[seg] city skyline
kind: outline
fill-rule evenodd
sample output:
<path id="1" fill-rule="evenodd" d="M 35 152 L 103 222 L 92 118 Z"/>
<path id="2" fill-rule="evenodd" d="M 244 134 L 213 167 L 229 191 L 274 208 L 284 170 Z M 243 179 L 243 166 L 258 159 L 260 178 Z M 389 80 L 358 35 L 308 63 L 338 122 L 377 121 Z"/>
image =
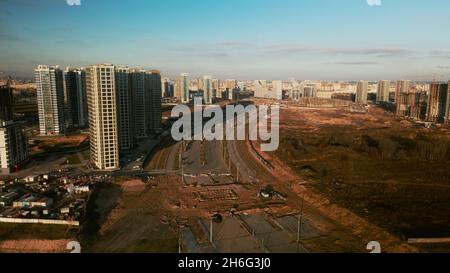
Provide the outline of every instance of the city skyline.
<path id="1" fill-rule="evenodd" d="M 450 37 L 446 34 L 450 21 L 444 11 L 450 7 L 450 3 L 441 1 L 435 6 L 423 1 L 383 1 L 382 6 L 370 6 L 364 0 L 338 1 L 278 1 L 266 0 L 263 5 L 253 0 L 237 1 L 181 1 L 173 0 L 161 2 L 133 1 L 82 1 L 81 6 L 69 6 L 64 0 L 48 0 L 39 2 L 2 0 L 0 11 L 0 34 L 2 38 L 0 71 L 2 76 L 9 75 L 31 77 L 35 66 L 42 63 L 84 67 L 97 63 L 129 64 L 133 67 L 156 68 L 173 79 L 186 70 L 193 78 L 208 74 L 218 78 L 234 78 L 238 80 L 277 79 L 297 78 L 301 79 L 346 80 L 373 80 L 388 79 L 431 80 L 435 77 L 445 81 L 450 75 L 450 53 L 447 49 L 450 44 Z M 110 24 L 110 28 L 105 28 L 100 21 Z"/>

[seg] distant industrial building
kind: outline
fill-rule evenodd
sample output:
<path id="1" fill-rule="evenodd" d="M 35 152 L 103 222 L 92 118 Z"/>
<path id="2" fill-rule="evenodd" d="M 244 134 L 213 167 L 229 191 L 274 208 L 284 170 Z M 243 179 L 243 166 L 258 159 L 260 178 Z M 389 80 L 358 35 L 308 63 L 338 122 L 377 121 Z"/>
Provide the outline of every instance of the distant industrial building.
<path id="1" fill-rule="evenodd" d="M 63 73 L 58 66 L 53 66 L 39 65 L 35 71 L 36 82 L 38 103 L 40 132 L 41 135 L 59 135 L 65 133 L 65 121 L 64 98 L 64 86 Z"/>
<path id="2" fill-rule="evenodd" d="M 71 126 L 78 128 L 82 128 L 88 126 L 88 118 L 86 88 L 86 83 L 85 74 L 84 70 L 75 68 L 66 68 L 65 73 L 65 89 L 67 109 L 68 113 L 67 118 L 67 123 Z"/>

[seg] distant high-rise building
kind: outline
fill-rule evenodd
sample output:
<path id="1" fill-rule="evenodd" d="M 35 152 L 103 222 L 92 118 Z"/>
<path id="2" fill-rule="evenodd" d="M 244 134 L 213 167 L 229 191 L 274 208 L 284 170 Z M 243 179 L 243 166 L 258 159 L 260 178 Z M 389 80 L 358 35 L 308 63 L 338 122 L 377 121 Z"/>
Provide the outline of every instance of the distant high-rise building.
<path id="1" fill-rule="evenodd" d="M 170 97 L 174 97 L 174 86 L 169 78 L 163 78 L 162 81 L 162 97 L 166 97 L 166 98 Z"/>
<path id="2" fill-rule="evenodd" d="M 64 91 L 63 71 L 57 66 L 53 66 L 39 65 L 35 71 L 38 104 L 40 132 L 41 135 L 56 135 L 63 134 L 65 130 Z"/>
<path id="3" fill-rule="evenodd" d="M 267 82 L 264 80 L 258 80 L 256 81 L 255 82 L 255 92 L 254 96 L 257 98 L 265 98 L 267 95 Z"/>
<path id="4" fill-rule="evenodd" d="M 446 111 L 445 110 L 446 116 L 446 123 L 449 124 L 450 124 L 450 80 L 447 85 L 448 85 L 447 96 Z"/>
<path id="5" fill-rule="evenodd" d="M 5 122 L 14 120 L 14 116 L 13 105 L 14 107 L 12 89 L 8 86 L 0 86 L 0 125 Z"/>
<path id="6" fill-rule="evenodd" d="M 162 128 L 161 120 L 162 118 L 161 106 L 162 82 L 160 72 L 156 70 L 147 71 L 140 69 L 133 69 L 131 72 L 131 91 L 133 99 L 133 118 L 134 136 L 137 138 L 144 138 L 155 132 L 159 132 Z"/>
<path id="7" fill-rule="evenodd" d="M 116 170 L 120 168 L 119 157 L 118 123 L 117 114 L 117 98 L 115 76 L 115 67 L 110 64 L 103 64 L 86 67 L 86 86 L 88 103 L 90 138 L 91 161 L 99 170 Z"/>
<path id="8" fill-rule="evenodd" d="M 86 127 L 88 123 L 88 118 L 86 88 L 86 84 L 85 73 L 82 69 L 70 68 L 66 68 L 65 73 L 65 90 L 68 114 L 67 120 L 69 124 L 75 127 L 79 128 Z"/>
<path id="9" fill-rule="evenodd" d="M 313 98 L 317 97 L 317 90 L 315 86 L 310 86 L 306 85 L 308 86 L 302 86 L 302 96 L 300 97 L 307 98 Z"/>
<path id="10" fill-rule="evenodd" d="M 441 123 L 448 122 L 449 118 L 449 106 L 450 100 L 449 102 L 450 97 L 449 92 L 449 83 L 431 83 L 430 87 L 427 110 L 427 120 L 431 122 Z"/>
<path id="11" fill-rule="evenodd" d="M 115 85 L 116 91 L 117 109 L 116 109 L 118 121 L 118 134 L 119 150 L 128 150 L 133 148 L 133 141 L 132 110 L 132 100 L 130 84 L 129 80 L 130 70 L 127 66 L 115 66 Z"/>
<path id="12" fill-rule="evenodd" d="M 13 110 L 13 104 L 12 89 L 10 88 L 9 84 L 5 86 L 0 86 L 0 174 L 9 174 L 13 171 L 17 170 L 19 165 L 25 161 L 29 155 L 28 152 L 26 137 L 23 131 L 22 124 L 14 121 Z"/>
<path id="13" fill-rule="evenodd" d="M 203 78 L 198 78 L 196 81 L 197 91 L 203 91 L 203 86 L 204 88 L 203 82 Z"/>
<path id="14" fill-rule="evenodd" d="M 409 93 L 410 85 L 409 81 L 405 80 L 399 80 L 398 82 L 397 80 L 396 91 L 396 114 L 399 116 L 407 116 L 407 110 L 409 106 L 408 102 L 408 98 L 407 94 Z"/>
<path id="15" fill-rule="evenodd" d="M 182 94 L 181 89 L 181 82 L 180 78 L 177 78 L 174 83 L 174 97 L 181 101 Z"/>
<path id="16" fill-rule="evenodd" d="M 213 96 L 215 98 L 222 98 L 222 91 L 220 85 L 220 80 L 216 79 L 214 79 L 212 80 Z"/>
<path id="17" fill-rule="evenodd" d="M 203 79 L 203 100 L 205 104 L 212 104 L 213 94 L 212 80 L 211 76 L 204 76 Z"/>
<path id="18" fill-rule="evenodd" d="M 237 81 L 234 79 L 228 79 L 225 81 L 226 89 L 230 90 L 234 90 L 232 89 L 236 88 L 237 84 Z"/>
<path id="19" fill-rule="evenodd" d="M 12 123 L 7 123 L 0 127 L 0 174 L 8 174 L 12 172 L 17 170 L 20 164 L 24 162 L 28 158 L 29 152 L 28 154 L 27 141 L 21 123 L 14 122 Z"/>
<path id="20" fill-rule="evenodd" d="M 179 86 L 181 93 L 181 102 L 184 103 L 189 103 L 190 100 L 189 95 L 189 74 L 185 73 L 182 73 L 180 76 L 180 88 Z"/>
<path id="21" fill-rule="evenodd" d="M 416 120 L 423 120 L 426 118 L 427 104 L 427 100 L 428 100 L 426 92 L 422 91 L 414 91 L 416 92 L 411 92 L 408 94 L 406 94 L 408 98 L 408 103 L 407 116 Z"/>
<path id="22" fill-rule="evenodd" d="M 358 104 L 367 104 L 368 96 L 368 82 L 366 81 L 359 81 L 357 87 L 356 98 L 355 102 Z"/>
<path id="23" fill-rule="evenodd" d="M 386 80 L 383 80 L 378 82 L 377 93 L 377 97 L 376 99 L 377 103 L 384 102 L 389 102 L 390 85 L 390 81 Z"/>
<path id="24" fill-rule="evenodd" d="M 282 100 L 283 96 L 283 82 L 281 81 L 273 81 L 272 84 L 273 98 L 278 100 Z"/>
<path id="25" fill-rule="evenodd" d="M 162 128 L 161 119 L 162 121 L 161 98 L 162 89 L 161 82 L 161 78 L 160 71 L 156 70 L 152 70 L 150 71 L 146 71 L 145 90 L 146 90 L 145 94 L 146 108 L 146 120 L 148 120 L 147 125 L 147 134 L 155 133 L 159 132 Z"/>
<path id="26" fill-rule="evenodd" d="M 134 69 L 130 71 L 131 77 L 130 76 L 131 86 L 131 90 L 133 101 L 133 116 L 134 138 L 143 138 L 147 137 L 147 130 L 150 126 L 148 124 L 150 121 L 146 119 L 147 107 L 148 100 L 147 99 L 145 85 L 145 75 L 146 71 L 141 69 Z"/>

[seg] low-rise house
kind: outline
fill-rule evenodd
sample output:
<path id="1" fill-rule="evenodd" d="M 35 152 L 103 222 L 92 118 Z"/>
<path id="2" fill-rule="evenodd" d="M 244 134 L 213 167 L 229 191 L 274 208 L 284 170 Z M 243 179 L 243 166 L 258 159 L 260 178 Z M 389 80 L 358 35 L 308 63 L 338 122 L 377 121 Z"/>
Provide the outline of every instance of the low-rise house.
<path id="1" fill-rule="evenodd" d="M 18 193 L 14 192 L 11 192 L 4 194 L 1 196 L 0 197 L 0 206 L 10 206 L 13 202 L 13 201 L 17 200 L 20 196 Z"/>
<path id="2" fill-rule="evenodd" d="M 52 205 L 53 204 L 53 200 L 50 198 L 49 198 L 43 197 L 45 198 L 41 198 L 35 201 L 31 202 L 31 208 L 39 207 L 46 208 Z"/>

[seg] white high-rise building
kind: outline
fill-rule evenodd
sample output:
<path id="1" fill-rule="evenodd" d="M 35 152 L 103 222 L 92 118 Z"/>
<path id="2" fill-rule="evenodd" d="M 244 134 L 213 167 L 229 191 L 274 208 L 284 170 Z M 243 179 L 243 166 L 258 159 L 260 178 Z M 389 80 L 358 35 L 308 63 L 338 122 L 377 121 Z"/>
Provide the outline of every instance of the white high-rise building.
<path id="1" fill-rule="evenodd" d="M 35 69 L 35 73 L 37 92 L 37 96 L 39 115 L 40 135 L 57 135 L 64 134 L 65 130 L 65 121 L 64 98 L 64 83 L 62 70 L 57 66 L 52 66 L 40 65 Z"/>
<path id="2" fill-rule="evenodd" d="M 377 93 L 377 100 L 376 98 L 377 103 L 384 102 L 389 102 L 390 85 L 390 81 L 386 80 L 383 80 L 378 82 Z"/>
<path id="3" fill-rule="evenodd" d="M 273 95 L 272 93 L 273 98 L 278 100 L 282 100 L 283 90 L 283 85 L 282 81 L 273 81 L 272 83 Z"/>
<path id="4" fill-rule="evenodd" d="M 254 96 L 257 98 L 265 98 L 267 95 L 267 82 L 264 80 L 258 80 L 256 81 L 255 82 L 255 92 Z"/>
<path id="5" fill-rule="evenodd" d="M 222 98 L 222 91 L 220 86 L 220 82 L 221 83 L 219 79 L 214 79 L 212 80 L 213 96 L 215 98 Z"/>
<path id="6" fill-rule="evenodd" d="M 204 104 L 212 104 L 213 98 L 213 92 L 212 81 L 212 77 L 210 76 L 204 76 L 203 79 L 203 98 Z"/>
<path id="7" fill-rule="evenodd" d="M 88 103 L 90 138 L 91 161 L 99 170 L 116 170 L 120 168 L 119 157 L 118 123 L 117 114 L 117 101 L 115 75 L 115 67 L 111 63 L 91 66 L 86 68 L 86 86 Z"/>
<path id="8" fill-rule="evenodd" d="M 356 98 L 355 102 L 358 104 L 367 104 L 368 96 L 368 82 L 366 81 L 359 81 L 357 85 Z"/>
<path id="9" fill-rule="evenodd" d="M 189 79 L 189 74 L 187 73 L 182 73 L 180 76 L 180 80 L 179 85 L 180 83 L 181 98 L 181 102 L 184 103 L 189 103 L 190 100 L 189 95 L 189 89 L 190 91 L 189 84 L 190 86 Z"/>

